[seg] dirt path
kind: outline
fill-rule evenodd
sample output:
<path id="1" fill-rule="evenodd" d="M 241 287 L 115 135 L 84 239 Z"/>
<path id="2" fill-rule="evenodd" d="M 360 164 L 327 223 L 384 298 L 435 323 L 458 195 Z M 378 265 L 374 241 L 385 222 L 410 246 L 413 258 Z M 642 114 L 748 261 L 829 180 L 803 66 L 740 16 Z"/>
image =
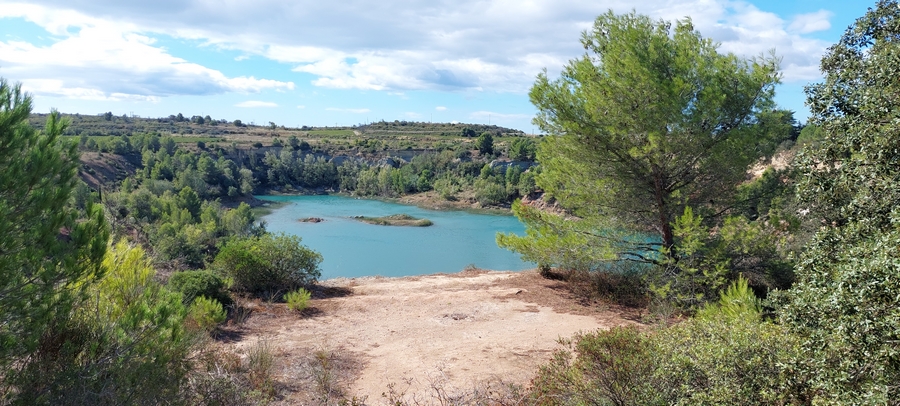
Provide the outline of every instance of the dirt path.
<path id="1" fill-rule="evenodd" d="M 228 345 L 244 352 L 264 339 L 275 353 L 285 394 L 283 404 L 302 404 L 309 401 L 304 393 L 322 389 L 322 378 L 314 367 L 324 360 L 335 370 L 329 378 L 337 394 L 367 398 L 366 404 L 383 404 L 391 383 L 396 393 L 406 393 L 406 398 L 428 399 L 438 387 L 448 393 L 462 393 L 490 381 L 527 385 L 539 365 L 548 360 L 560 337 L 569 337 L 579 331 L 587 331 L 635 322 L 636 315 L 622 310 L 611 310 L 602 306 L 580 304 L 557 282 L 544 279 L 532 271 L 520 273 L 470 271 L 457 274 L 399 278 L 347 279 L 328 281 L 319 296 L 333 296 L 312 301 L 311 308 L 302 314 L 291 313 L 281 305 L 261 305 L 239 330 L 240 339 Z"/>

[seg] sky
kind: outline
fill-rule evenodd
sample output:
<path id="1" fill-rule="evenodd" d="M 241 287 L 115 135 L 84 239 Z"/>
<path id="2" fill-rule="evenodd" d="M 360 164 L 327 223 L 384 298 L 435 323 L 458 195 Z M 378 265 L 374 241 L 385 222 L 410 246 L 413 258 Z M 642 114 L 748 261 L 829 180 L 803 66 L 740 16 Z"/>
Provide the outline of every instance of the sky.
<path id="1" fill-rule="evenodd" d="M 802 122 L 808 117 L 803 86 L 821 80 L 818 63 L 824 51 L 876 1 L 848 0 L 400 0 L 365 1 L 357 0 L 167 0 L 145 1 L 97 0 L 30 0 L 26 3 L 0 0 L 0 77 L 19 84 L 34 97 L 34 112 L 45 113 L 54 108 L 65 113 L 98 114 L 105 112 L 158 118 L 180 113 L 266 125 L 270 122 L 287 126 L 348 126 L 383 120 L 497 124 L 531 133 L 540 132 L 531 122 L 536 110 L 528 99 L 528 90 L 544 68 L 552 78 L 571 60 L 584 54 L 579 38 L 597 16 L 609 10 L 619 13 L 636 12 L 669 21 L 690 17 L 699 33 L 720 43 L 719 50 L 750 58 L 773 51 L 781 58 L 782 82 L 777 89 L 776 102 Z"/>

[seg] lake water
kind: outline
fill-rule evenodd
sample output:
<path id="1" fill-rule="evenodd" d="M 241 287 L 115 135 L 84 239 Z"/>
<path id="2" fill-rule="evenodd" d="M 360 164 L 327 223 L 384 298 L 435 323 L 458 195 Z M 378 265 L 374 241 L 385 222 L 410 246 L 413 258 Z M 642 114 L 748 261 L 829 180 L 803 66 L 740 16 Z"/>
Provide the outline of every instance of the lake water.
<path id="1" fill-rule="evenodd" d="M 272 232 L 283 232 L 300 236 L 303 244 L 323 254 L 322 279 L 341 277 L 382 276 L 403 276 L 438 273 L 456 273 L 471 265 L 484 269 L 517 271 L 536 267 L 521 260 L 517 254 L 497 247 L 495 237 L 497 232 L 511 232 L 524 236 L 524 225 L 514 216 L 479 214 L 462 211 L 434 211 L 411 206 L 332 195 L 318 196 L 259 196 L 259 199 L 289 203 L 261 219 L 268 223 L 267 229 Z M 380 217 L 395 214 L 405 214 L 430 220 L 435 224 L 429 227 L 407 227 L 374 225 L 363 223 L 349 217 L 356 216 Z M 319 223 L 305 223 L 297 220 L 309 217 L 319 217 L 326 221 Z"/>

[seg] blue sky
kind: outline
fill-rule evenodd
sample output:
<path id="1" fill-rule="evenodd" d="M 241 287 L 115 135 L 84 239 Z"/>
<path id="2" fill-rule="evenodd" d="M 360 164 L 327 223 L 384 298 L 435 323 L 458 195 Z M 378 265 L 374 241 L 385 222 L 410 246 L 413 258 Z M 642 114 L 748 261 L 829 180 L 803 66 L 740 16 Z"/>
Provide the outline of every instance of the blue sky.
<path id="1" fill-rule="evenodd" d="M 170 0 L 127 2 L 116 0 L 31 0 L 25 3 L 0 0 L 0 75 L 33 93 L 36 113 L 56 108 L 65 113 L 98 114 L 104 112 L 154 117 L 180 113 L 263 124 L 328 126 L 358 124 L 381 120 L 490 123 L 532 132 L 534 110 L 526 93 L 543 67 L 553 75 L 569 60 L 583 53 L 578 38 L 596 16 L 611 8 L 619 13 L 632 10 L 670 21 L 690 16 L 697 30 L 722 44 L 720 50 L 752 58 L 773 49 L 782 60 L 783 78 L 776 99 L 780 106 L 796 111 L 797 119 L 806 120 L 803 85 L 822 79 L 817 66 L 822 53 L 875 1 L 805 0 L 645 0 L 638 3 L 624 0 L 415 0 L 357 1 L 258 0 L 254 1 Z"/>

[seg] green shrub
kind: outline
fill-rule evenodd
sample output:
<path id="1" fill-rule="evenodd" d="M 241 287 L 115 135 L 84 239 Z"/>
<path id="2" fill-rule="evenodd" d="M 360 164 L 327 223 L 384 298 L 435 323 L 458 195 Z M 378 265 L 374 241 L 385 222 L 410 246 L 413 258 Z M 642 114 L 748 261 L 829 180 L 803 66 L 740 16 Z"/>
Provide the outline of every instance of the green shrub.
<path id="1" fill-rule="evenodd" d="M 261 236 L 240 238 L 233 240 L 223 247 L 214 260 L 213 267 L 233 279 L 233 289 L 258 295 L 262 295 L 292 290 L 315 282 L 321 273 L 318 267 L 323 258 L 320 254 L 301 245 L 300 237 L 281 234 L 266 234 Z"/>
<path id="2" fill-rule="evenodd" d="M 199 296 L 194 301 L 190 308 L 188 317 L 195 322 L 197 326 L 206 331 L 213 331 L 217 325 L 225 321 L 227 315 L 221 303 L 213 299 L 208 298 L 204 296 Z"/>
<path id="3" fill-rule="evenodd" d="M 534 171 L 528 171 L 520 175 L 518 185 L 517 185 L 520 196 L 527 196 L 535 192 L 536 188 L 536 184 L 534 175 Z"/>
<path id="4" fill-rule="evenodd" d="M 461 191 L 461 187 L 458 184 L 455 179 L 450 176 L 445 176 L 436 180 L 433 185 L 434 190 L 438 192 L 443 199 L 448 200 L 456 200 L 456 195 Z"/>
<path id="5" fill-rule="evenodd" d="M 534 141 L 529 138 L 516 138 L 510 143 L 509 152 L 508 154 L 511 159 L 517 161 L 533 161 L 536 153 L 536 146 Z"/>
<path id="6" fill-rule="evenodd" d="M 534 383 L 531 397 L 534 404 L 654 405 L 716 405 L 729 404 L 758 405 L 803 403 L 810 396 L 805 382 L 796 375 L 801 352 L 800 338 L 790 333 L 785 327 L 761 320 L 759 304 L 744 280 L 740 280 L 722 294 L 719 302 L 705 307 L 699 317 L 649 333 L 643 333 L 632 327 L 618 327 L 611 330 L 579 335 L 569 342 L 570 350 L 557 352 L 549 364 L 542 367 Z"/>
<path id="7" fill-rule="evenodd" d="M 10 387 L 14 392 L 6 392 L 1 404 L 42 405 L 62 404 L 73 405 L 151 405 L 178 404 L 192 367 L 190 360 L 198 342 L 183 328 L 187 312 L 179 295 L 156 282 L 155 273 L 143 249 L 130 246 L 123 241 L 109 247 L 102 263 L 102 279 L 85 287 L 86 293 L 71 314 L 51 320 L 34 354 L 21 358 L 21 363 L 14 368 L 12 376 L 4 379 L 2 391 Z"/>
<path id="8" fill-rule="evenodd" d="M 720 292 L 720 299 L 718 303 L 711 304 L 706 306 L 698 312 L 697 318 L 707 320 L 722 317 L 737 319 L 746 318 L 752 320 L 757 320 L 761 317 L 762 309 L 760 302 L 749 287 L 747 279 L 740 277 L 727 288 Z"/>
<path id="9" fill-rule="evenodd" d="M 303 311 L 309 305 L 309 301 L 311 297 L 311 293 L 305 289 L 299 288 L 298 290 L 287 293 L 284 297 L 288 307 L 292 310 L 299 311 Z"/>
<path id="10" fill-rule="evenodd" d="M 195 271 L 189 271 L 177 272 L 172 275 L 169 280 L 169 287 L 173 290 L 182 293 L 185 305 L 189 305 L 197 298 L 204 296 L 217 301 L 226 306 L 231 305 L 233 301 L 226 289 L 226 283 L 220 276 L 209 270 L 199 270 Z"/>
<path id="11" fill-rule="evenodd" d="M 623 405 L 660 404 L 661 397 L 653 382 L 653 374 L 656 362 L 652 339 L 634 327 L 616 327 L 607 331 L 578 335 L 571 341 L 561 340 L 575 351 L 574 361 L 569 351 L 558 351 L 549 363 L 541 367 L 538 377 L 534 380 L 530 403 L 540 405 L 578 404 Z"/>
<path id="12" fill-rule="evenodd" d="M 508 196 L 504 186 L 490 179 L 477 179 L 474 184 L 476 200 L 483 205 L 494 205 L 499 204 L 507 200 Z"/>

